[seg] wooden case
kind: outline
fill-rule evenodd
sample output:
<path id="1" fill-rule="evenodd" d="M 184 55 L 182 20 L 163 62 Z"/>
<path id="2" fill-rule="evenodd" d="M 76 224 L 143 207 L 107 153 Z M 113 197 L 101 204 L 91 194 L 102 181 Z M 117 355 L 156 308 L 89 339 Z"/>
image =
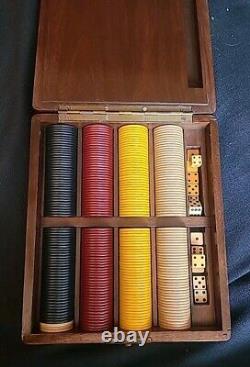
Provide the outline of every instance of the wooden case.
<path id="1" fill-rule="evenodd" d="M 153 326 L 149 341 L 156 342 L 199 341 L 219 341 L 230 339 L 230 316 L 227 279 L 226 252 L 224 238 L 223 205 L 222 199 L 218 132 L 216 120 L 212 114 L 215 110 L 215 94 L 209 26 L 208 5 L 206 0 L 76 0 L 72 3 L 66 0 L 41 0 L 33 106 L 41 112 L 33 116 L 31 130 L 30 161 L 25 269 L 22 336 L 24 343 L 35 344 L 76 343 L 101 343 L 101 333 L 84 333 L 78 331 L 79 277 L 79 259 L 80 231 L 82 227 L 114 227 L 114 324 L 118 325 L 118 227 L 150 227 L 152 247 Z M 196 228 L 204 231 L 206 247 L 209 303 L 202 305 L 191 304 L 192 328 L 186 331 L 163 330 L 158 327 L 157 306 L 155 238 L 155 230 L 157 226 Z M 185 148 L 199 146 L 203 158 L 201 188 L 205 215 L 198 217 L 156 217 L 154 198 L 153 128 L 161 124 L 176 124 L 183 127 Z M 49 334 L 39 332 L 39 296 L 42 228 L 52 226 L 72 226 L 77 228 L 77 244 L 75 314 L 75 328 L 72 332 Z M 43 128 L 48 124 L 66 122 L 79 127 L 78 168 L 78 206 L 77 217 L 43 217 L 43 185 L 44 177 L 43 154 Z M 81 127 L 94 121 L 111 124 L 114 128 L 115 183 L 114 188 L 114 216 L 110 218 L 82 218 L 80 209 L 81 193 Z M 117 132 L 120 125 L 129 123 L 141 123 L 149 127 L 150 157 L 150 218 L 120 218 L 118 212 L 118 185 Z"/>

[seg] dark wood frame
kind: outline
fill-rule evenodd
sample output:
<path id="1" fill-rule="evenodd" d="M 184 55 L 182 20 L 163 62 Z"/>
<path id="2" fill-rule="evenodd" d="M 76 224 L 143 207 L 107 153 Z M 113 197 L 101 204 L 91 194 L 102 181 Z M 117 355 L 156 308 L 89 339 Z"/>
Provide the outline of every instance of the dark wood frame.
<path id="1" fill-rule="evenodd" d="M 151 227 L 152 253 L 153 315 L 154 325 L 157 323 L 156 265 L 155 260 L 155 227 L 160 226 L 170 227 L 175 226 L 190 228 L 203 228 L 205 235 L 208 269 L 208 278 L 210 297 L 209 305 L 192 306 L 193 325 L 192 330 L 184 331 L 172 331 L 160 329 L 154 326 L 150 333 L 150 342 L 197 341 L 213 341 L 226 340 L 230 338 L 230 317 L 227 278 L 226 253 L 224 238 L 223 205 L 221 187 L 219 147 L 216 119 L 212 116 L 201 115 L 193 116 L 193 122 L 186 122 L 180 123 L 184 130 L 184 140 L 187 146 L 191 146 L 190 141 L 193 141 L 193 146 L 200 145 L 203 154 L 202 181 L 203 199 L 206 217 L 180 217 L 158 218 L 154 216 L 153 183 L 154 178 L 151 172 L 151 218 L 119 218 L 118 213 L 118 201 L 115 199 L 114 217 L 106 218 L 85 218 L 80 216 L 80 185 L 78 185 L 78 216 L 70 218 L 48 218 L 42 216 L 42 212 L 43 170 L 41 164 L 43 158 L 42 147 L 42 128 L 51 123 L 60 123 L 58 114 L 40 114 L 33 117 L 31 133 L 30 160 L 30 174 L 28 200 L 27 233 L 25 268 L 23 318 L 22 336 L 25 343 L 34 344 L 69 343 L 101 343 L 101 333 L 82 333 L 77 330 L 79 294 L 78 289 L 78 279 L 76 283 L 76 316 L 75 320 L 76 328 L 72 333 L 54 334 L 47 334 L 41 333 L 36 329 L 39 303 L 39 270 L 40 258 L 39 251 L 41 240 L 41 228 L 49 226 L 72 226 L 77 228 L 78 237 L 77 246 L 79 252 L 80 228 L 88 226 L 108 226 L 114 228 L 115 271 L 114 294 L 114 321 L 117 326 L 118 317 L 118 227 Z M 117 140 L 117 128 L 125 122 L 119 114 L 114 114 L 110 119 L 115 132 L 113 138 Z M 68 117 L 73 125 L 80 127 L 90 123 L 88 119 L 89 115 L 83 113 L 76 121 L 72 120 L 74 115 Z M 146 124 L 149 128 L 149 139 L 152 139 L 152 129 L 160 123 L 151 122 Z M 115 162 L 115 187 L 117 187 L 118 173 L 116 157 Z M 81 168 L 81 151 L 78 155 L 78 164 Z M 97 116 L 97 122 L 108 122 Z M 78 183 L 81 179 L 81 170 L 78 170 Z M 153 170 L 151 157 L 150 163 L 151 171 Z M 76 273 L 79 272 L 79 263 L 76 268 Z M 115 198 L 119 194 L 115 189 Z M 81 133 L 78 140 L 81 142 Z"/>
<path id="2" fill-rule="evenodd" d="M 196 69 L 198 56 L 202 77 L 202 87 L 193 94 L 186 87 L 182 93 L 191 103 L 180 101 L 171 104 L 164 95 L 160 102 L 144 102 L 140 103 L 124 101 L 124 95 L 119 90 L 115 100 L 81 101 L 68 100 L 62 101 L 56 96 L 51 100 L 44 91 L 48 81 L 45 65 L 47 57 L 47 28 L 51 15 L 60 16 L 59 7 L 48 0 L 43 0 L 41 9 L 38 38 L 36 67 L 33 100 L 33 107 L 43 113 L 33 116 L 31 127 L 29 180 L 25 266 L 23 309 L 22 339 L 27 344 L 101 343 L 101 333 L 83 333 L 78 331 L 79 277 L 79 264 L 80 232 L 82 227 L 101 226 L 114 228 L 114 323 L 118 323 L 118 227 L 150 227 L 152 248 L 153 327 L 148 342 L 215 341 L 222 341 L 230 338 L 230 312 L 228 290 L 221 182 L 219 146 L 217 122 L 212 114 L 215 110 L 215 92 L 209 22 L 209 16 L 207 0 L 191 0 L 183 4 L 178 1 L 177 8 L 184 4 L 186 14 L 185 21 L 181 26 L 188 30 L 188 38 L 195 34 L 195 40 L 199 46 L 194 45 L 192 40 L 187 39 L 188 45 L 182 42 L 178 46 L 178 50 L 188 58 L 187 64 L 183 63 L 180 71 L 183 77 L 192 74 Z M 118 177 L 117 144 L 115 144 L 115 176 L 114 195 L 115 199 L 114 216 L 109 218 L 81 218 L 80 206 L 81 186 L 81 148 L 78 152 L 78 197 L 77 216 L 70 218 L 53 218 L 43 217 L 43 180 L 44 174 L 43 161 L 44 155 L 43 146 L 43 127 L 49 124 L 63 122 L 80 127 L 92 122 L 102 122 L 110 124 L 114 127 L 114 139 L 117 143 L 117 128 L 124 123 L 143 123 L 149 128 L 150 152 L 150 172 L 151 218 L 119 218 L 118 213 Z M 204 230 L 207 260 L 207 272 L 209 301 L 207 305 L 194 306 L 193 299 L 191 304 L 192 316 L 192 329 L 187 331 L 175 331 L 163 330 L 157 327 L 156 255 L 155 250 L 155 230 L 157 226 L 171 227 L 176 226 L 188 228 L 188 234 L 194 227 Z M 153 138 L 152 129 L 159 124 L 180 124 L 184 130 L 185 147 L 200 147 L 203 160 L 201 171 L 202 198 L 206 215 L 200 217 L 180 217 L 156 218 L 154 209 Z M 75 297 L 75 331 L 68 333 L 56 333 L 52 334 L 40 333 L 38 327 L 41 250 L 42 228 L 50 226 L 72 226 L 77 228 L 77 245 Z M 67 35 L 66 40 L 60 39 L 61 31 L 57 29 L 52 46 L 53 54 L 63 58 L 67 52 L 67 45 L 72 42 L 71 35 Z M 173 36 L 177 22 L 166 26 L 163 18 L 164 28 L 170 33 L 169 46 L 174 47 L 176 41 Z M 64 13 L 62 21 L 72 9 L 66 0 L 61 2 Z M 195 30 L 189 14 L 196 11 L 197 25 Z M 53 85 L 57 85 L 58 77 L 64 70 L 64 66 L 55 76 L 52 72 Z M 170 87 L 170 97 L 176 96 L 176 85 Z M 77 75 L 76 86 L 83 89 L 82 80 Z M 143 91 L 147 83 L 147 74 L 141 85 Z M 148 66 L 151 67 L 155 60 L 148 59 Z M 78 52 L 85 56 L 80 44 Z M 73 64 L 72 73 L 79 69 Z M 49 5 L 53 4 L 52 12 L 49 11 Z M 79 138 L 79 148 L 81 145 L 81 132 Z M 167 74 L 172 72 L 167 69 L 163 72 Z M 133 83 L 126 86 L 133 89 Z M 71 82 L 70 88 L 76 88 Z M 151 41 L 150 47 L 155 47 Z M 156 96 L 152 95 L 154 101 Z"/>

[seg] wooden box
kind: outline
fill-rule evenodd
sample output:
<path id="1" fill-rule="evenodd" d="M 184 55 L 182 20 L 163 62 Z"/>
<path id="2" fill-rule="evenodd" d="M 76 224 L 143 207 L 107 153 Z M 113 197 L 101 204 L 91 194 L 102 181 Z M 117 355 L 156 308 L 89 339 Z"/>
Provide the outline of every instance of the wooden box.
<path id="1" fill-rule="evenodd" d="M 109 226 L 114 228 L 114 279 L 114 323 L 118 324 L 118 228 L 151 226 L 152 253 L 153 327 L 150 333 L 150 342 L 209 341 L 222 341 L 230 338 L 230 318 L 227 277 L 226 254 L 224 238 L 223 207 L 221 185 L 219 147 L 217 123 L 213 114 L 215 110 L 215 93 L 210 38 L 208 5 L 206 0 L 76 0 L 72 2 L 65 0 L 41 0 L 33 106 L 40 113 L 33 115 L 31 131 L 30 160 L 23 312 L 22 339 L 27 344 L 79 343 L 102 343 L 100 333 L 84 333 L 78 331 L 79 277 L 79 257 L 80 231 L 82 227 Z M 81 216 L 80 208 L 81 160 L 81 143 L 78 148 L 78 216 L 69 218 L 43 217 L 43 129 L 47 124 L 66 122 L 79 127 L 79 144 L 81 140 L 81 127 L 92 121 L 111 124 L 114 128 L 114 138 L 117 142 L 117 129 L 124 123 L 142 123 L 149 127 L 149 139 L 152 143 L 152 129 L 159 124 L 177 124 L 183 126 L 185 147 L 200 146 L 203 162 L 201 170 L 204 215 L 199 217 L 155 217 L 154 198 L 154 180 L 152 144 L 150 142 L 150 170 L 151 216 L 147 218 L 122 218 L 118 216 L 118 170 L 117 147 L 115 143 L 115 196 L 114 218 L 86 218 Z M 192 304 L 192 329 L 185 331 L 174 331 L 159 329 L 157 319 L 157 300 L 155 254 L 155 230 L 157 226 L 196 228 L 204 230 L 207 253 L 207 263 L 209 302 L 201 306 Z M 75 328 L 72 332 L 49 334 L 39 332 L 39 303 L 41 240 L 42 228 L 50 226 L 72 226 L 77 228 L 76 288 L 75 305 Z"/>

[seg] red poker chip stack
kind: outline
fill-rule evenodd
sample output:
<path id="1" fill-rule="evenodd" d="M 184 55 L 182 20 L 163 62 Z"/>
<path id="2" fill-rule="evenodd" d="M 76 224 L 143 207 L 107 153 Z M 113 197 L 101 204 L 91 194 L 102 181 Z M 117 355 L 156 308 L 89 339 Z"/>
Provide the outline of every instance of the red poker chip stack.
<path id="1" fill-rule="evenodd" d="M 95 332 L 112 329 L 113 323 L 113 228 L 86 228 L 82 230 L 81 247 L 80 299 L 80 328 L 85 331 Z M 87 216 L 113 216 L 113 129 L 109 125 L 95 124 L 84 127 L 83 132 L 83 168 L 82 191 L 82 215 Z"/>
<path id="2" fill-rule="evenodd" d="M 110 125 L 94 124 L 86 126 L 83 130 L 83 171 L 82 194 L 82 212 L 84 216 L 113 216 L 113 129 Z"/>
<path id="3" fill-rule="evenodd" d="M 80 326 L 82 330 L 92 332 L 108 330 L 112 329 L 113 323 L 113 228 L 84 228 L 82 232 L 81 263 L 81 296 L 80 319 Z"/>

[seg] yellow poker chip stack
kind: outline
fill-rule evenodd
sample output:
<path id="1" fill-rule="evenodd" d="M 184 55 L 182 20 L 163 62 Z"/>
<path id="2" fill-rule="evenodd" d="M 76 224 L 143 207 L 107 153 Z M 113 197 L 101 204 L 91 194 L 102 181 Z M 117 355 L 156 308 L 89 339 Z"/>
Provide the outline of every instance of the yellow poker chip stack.
<path id="1" fill-rule="evenodd" d="M 119 258 L 119 280 L 120 284 L 119 289 L 120 327 L 125 330 L 145 330 L 150 328 L 152 324 L 151 276 L 151 260 L 150 229 L 143 228 L 120 229 Z M 137 125 L 125 125 L 119 129 L 119 214 L 123 217 L 146 217 L 150 215 L 149 198 L 149 168 L 148 145 L 148 130 L 145 126 Z"/>
<path id="2" fill-rule="evenodd" d="M 189 263 L 188 255 L 187 232 L 186 228 L 156 228 L 156 235 L 157 257 L 157 276 L 158 300 L 159 326 L 166 329 L 177 330 L 182 330 L 190 328 L 191 323 L 190 302 Z M 156 216 L 186 216 L 186 192 L 185 173 L 184 154 L 183 131 L 181 127 L 173 125 L 164 125 L 154 129 L 154 146 L 155 168 L 155 190 Z"/>
<path id="3" fill-rule="evenodd" d="M 125 330 L 145 330 L 150 328 L 152 324 L 152 312 L 151 289 L 151 259 L 150 236 L 150 229 L 142 228 L 133 228 L 131 229 L 120 229 L 120 327 Z"/>
<path id="4" fill-rule="evenodd" d="M 148 143 L 148 130 L 145 126 L 135 125 L 124 125 L 119 130 L 119 208 L 120 216 L 124 217 L 137 216 L 142 216 L 144 217 L 149 216 L 149 171 Z"/>

